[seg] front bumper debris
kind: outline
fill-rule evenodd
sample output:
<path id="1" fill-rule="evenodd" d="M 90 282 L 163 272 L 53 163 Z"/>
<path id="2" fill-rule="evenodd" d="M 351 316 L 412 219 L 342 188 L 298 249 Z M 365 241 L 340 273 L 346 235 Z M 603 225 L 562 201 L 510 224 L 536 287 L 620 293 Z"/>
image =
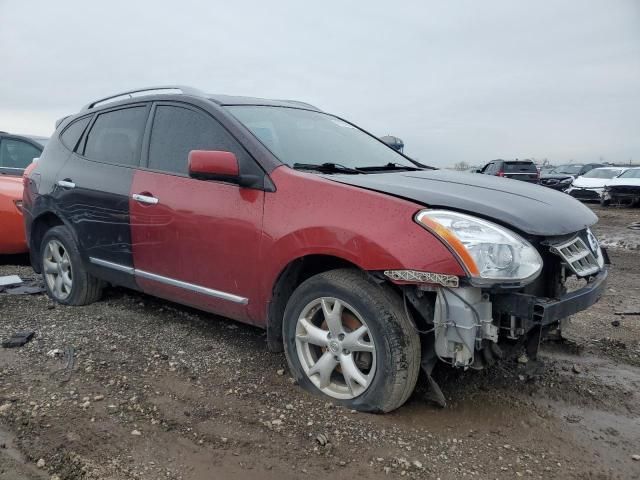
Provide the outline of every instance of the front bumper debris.
<path id="1" fill-rule="evenodd" d="M 564 191 L 578 200 L 589 201 L 600 201 L 604 188 L 600 187 L 588 188 L 575 187 L 571 187 Z"/>
<path id="2" fill-rule="evenodd" d="M 586 309 L 595 304 L 603 294 L 609 270 L 605 267 L 596 275 L 590 278 L 586 286 L 557 298 L 544 298 L 522 293 L 516 293 L 496 294 L 492 297 L 494 313 L 511 315 L 520 318 L 525 332 L 535 327 L 543 327 L 558 322 L 562 319 L 568 317 Z"/>

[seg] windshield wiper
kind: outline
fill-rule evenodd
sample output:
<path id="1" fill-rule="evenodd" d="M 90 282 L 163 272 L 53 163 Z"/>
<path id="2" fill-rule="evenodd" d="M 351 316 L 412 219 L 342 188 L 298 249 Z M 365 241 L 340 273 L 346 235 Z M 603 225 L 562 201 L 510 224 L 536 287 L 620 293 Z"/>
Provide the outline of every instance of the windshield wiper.
<path id="1" fill-rule="evenodd" d="M 316 170 L 325 173 L 339 173 L 356 174 L 363 173 L 358 169 L 352 168 L 342 165 L 334 163 L 327 162 L 320 164 L 299 163 L 295 162 L 293 166 L 294 169 L 307 170 Z"/>
<path id="2" fill-rule="evenodd" d="M 391 171 L 396 170 L 401 171 L 399 170 L 414 171 L 421 170 L 423 169 L 417 166 L 413 166 L 405 165 L 397 163 L 390 162 L 385 165 L 375 166 L 370 166 L 358 167 L 358 170 L 363 171 Z"/>

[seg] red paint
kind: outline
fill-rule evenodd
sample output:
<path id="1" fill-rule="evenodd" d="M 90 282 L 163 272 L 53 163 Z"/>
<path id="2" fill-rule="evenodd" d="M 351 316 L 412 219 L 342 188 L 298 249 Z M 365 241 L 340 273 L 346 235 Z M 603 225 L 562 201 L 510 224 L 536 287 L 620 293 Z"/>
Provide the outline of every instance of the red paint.
<path id="1" fill-rule="evenodd" d="M 145 205 L 133 200 L 129 203 L 131 219 L 132 249 L 135 268 L 208 288 L 247 297 L 254 294 L 256 272 L 259 268 L 259 248 L 264 196 L 264 191 L 240 188 L 236 185 L 215 181 L 199 180 L 186 177 L 145 171 L 136 171 L 132 186 L 132 193 L 145 193 L 158 198 L 158 205 Z M 167 286 L 155 281 L 137 278 L 137 282 L 142 289 L 152 294 L 248 322 L 245 306 L 176 287 Z"/>
<path id="2" fill-rule="evenodd" d="M 218 176 L 237 177 L 239 174 L 239 167 L 238 162 L 234 154 L 230 152 L 218 151 L 191 150 L 188 157 L 189 172 L 193 174 L 214 175 Z"/>
<path id="3" fill-rule="evenodd" d="M 412 202 L 375 192 L 338 183 L 314 174 L 295 171 L 283 165 L 270 174 L 277 191 L 267 193 L 221 182 L 200 180 L 144 171 L 135 173 L 132 194 L 145 192 L 159 198 L 159 204 L 150 206 L 130 201 L 134 262 L 135 268 L 248 298 L 248 305 L 241 305 L 143 279 L 137 279 L 140 286 L 150 293 L 255 324 L 265 325 L 267 307 L 275 281 L 289 263 L 305 255 L 320 254 L 338 256 L 366 270 L 409 269 L 464 276 L 463 268 L 442 243 L 413 220 L 415 213 L 424 207 Z"/>
<path id="4" fill-rule="evenodd" d="M 23 195 L 23 179 L 20 177 L 6 176 L 0 176 L 0 254 L 14 254 L 27 252 L 28 249 L 25 238 L 25 230 L 23 216 L 21 210 L 17 207 L 16 202 L 21 202 Z"/>
<path id="5" fill-rule="evenodd" d="M 278 191 L 266 194 L 262 244 L 262 258 L 260 272 L 260 283 L 249 306 L 250 315 L 263 320 L 274 283 L 287 264 L 299 257 L 314 254 L 334 255 L 351 262 L 365 270 L 410 269 L 464 276 L 464 271 L 459 263 L 442 243 L 413 220 L 415 213 L 425 207 L 415 203 L 384 194 L 335 182 L 314 174 L 297 171 L 284 166 L 272 171 L 271 178 Z"/>

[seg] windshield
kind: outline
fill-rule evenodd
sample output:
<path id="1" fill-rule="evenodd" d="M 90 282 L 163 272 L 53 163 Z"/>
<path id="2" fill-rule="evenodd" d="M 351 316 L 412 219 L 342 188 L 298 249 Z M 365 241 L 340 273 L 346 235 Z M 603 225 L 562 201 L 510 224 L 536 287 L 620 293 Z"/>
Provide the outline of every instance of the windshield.
<path id="1" fill-rule="evenodd" d="M 574 175 L 579 173 L 583 166 L 581 165 L 564 165 L 555 168 L 548 173 L 555 174 L 565 174 Z"/>
<path id="2" fill-rule="evenodd" d="M 231 106 L 227 109 L 242 123 L 281 161 L 290 166 L 297 164 L 320 165 L 328 163 L 350 168 L 377 167 L 384 167 L 390 164 L 415 168 L 415 164 L 382 142 L 349 123 L 325 113 L 284 107 L 262 106 Z"/>
<path id="3" fill-rule="evenodd" d="M 594 169 L 583 175 L 583 178 L 591 178 L 610 179 L 620 174 L 621 169 Z"/>
<path id="4" fill-rule="evenodd" d="M 640 178 L 640 169 L 630 169 L 623 173 L 619 178 Z"/>

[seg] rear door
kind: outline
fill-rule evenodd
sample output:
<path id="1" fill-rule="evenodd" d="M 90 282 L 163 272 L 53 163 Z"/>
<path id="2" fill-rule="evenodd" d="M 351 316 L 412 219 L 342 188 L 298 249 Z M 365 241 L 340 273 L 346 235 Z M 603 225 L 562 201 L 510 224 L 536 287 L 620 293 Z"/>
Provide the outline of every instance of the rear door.
<path id="1" fill-rule="evenodd" d="M 145 292 L 249 322 L 246 305 L 256 287 L 263 209 L 264 191 L 240 187 L 236 184 L 219 181 L 191 179 L 188 175 L 188 155 L 191 150 L 212 150 L 231 151 L 238 158 L 241 173 L 259 174 L 263 172 L 239 143 L 208 113 L 182 103 L 160 102 L 154 106 L 146 167 L 136 173 L 131 191 L 130 208 L 132 218 L 131 227 L 136 281 Z"/>
<path id="2" fill-rule="evenodd" d="M 539 176 L 537 168 L 532 162 L 505 161 L 503 167 L 504 177 L 536 183 L 537 183 Z"/>
<path id="3" fill-rule="evenodd" d="M 93 273 L 109 281 L 134 288 L 132 272 L 133 262 L 129 221 L 129 195 L 135 169 L 139 166 L 142 142 L 149 111 L 151 105 L 142 103 L 113 109 L 97 113 L 71 155 L 58 174 L 57 181 L 53 195 L 60 213 L 73 228 L 80 246 L 81 253 Z"/>

